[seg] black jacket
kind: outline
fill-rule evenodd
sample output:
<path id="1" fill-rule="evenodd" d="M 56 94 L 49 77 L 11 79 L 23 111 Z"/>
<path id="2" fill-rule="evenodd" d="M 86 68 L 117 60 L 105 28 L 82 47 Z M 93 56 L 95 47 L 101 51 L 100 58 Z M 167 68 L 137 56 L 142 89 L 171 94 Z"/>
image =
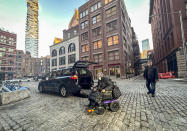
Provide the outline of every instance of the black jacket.
<path id="1" fill-rule="evenodd" d="M 158 72 L 156 67 L 155 66 L 149 67 L 147 66 L 144 71 L 144 78 L 149 81 L 152 82 L 156 82 L 154 81 L 158 80 Z"/>
<path id="2" fill-rule="evenodd" d="M 97 88 L 99 92 L 100 90 L 100 93 L 103 89 L 108 90 L 112 90 L 113 86 L 114 86 L 111 80 L 106 77 L 102 77 L 101 80 L 98 80 L 98 85 Z"/>

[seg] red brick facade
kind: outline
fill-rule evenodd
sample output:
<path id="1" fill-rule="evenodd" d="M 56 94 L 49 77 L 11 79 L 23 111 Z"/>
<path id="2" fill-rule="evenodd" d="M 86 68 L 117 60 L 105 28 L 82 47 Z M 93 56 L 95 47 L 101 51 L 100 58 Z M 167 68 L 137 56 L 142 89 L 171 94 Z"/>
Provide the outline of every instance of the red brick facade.
<path id="1" fill-rule="evenodd" d="M 131 66 L 133 63 L 132 35 L 130 18 L 128 16 L 125 5 L 123 0 L 114 0 L 110 1 L 104 0 L 90 0 L 79 8 L 79 13 L 80 17 L 79 22 L 79 27 L 80 59 L 85 60 L 95 61 L 99 63 L 99 65 L 92 66 L 91 69 L 94 75 L 101 71 L 105 73 L 104 74 L 112 76 L 124 78 L 131 70 Z M 110 26 L 112 28 L 106 28 Z"/>
<path id="2" fill-rule="evenodd" d="M 187 15 L 185 7 L 186 7 L 187 0 L 150 0 L 150 16 L 154 15 L 156 16 L 150 17 L 149 22 L 151 24 L 152 28 L 153 43 L 154 49 L 154 60 L 156 65 L 158 66 L 159 72 L 175 71 L 176 73 L 180 71 L 179 66 L 177 63 L 181 63 L 179 61 L 179 56 L 177 56 L 177 51 L 178 53 L 182 46 L 181 27 L 179 16 L 179 10 L 182 10 L 184 28 L 185 36 L 186 41 L 187 39 Z"/>
<path id="3" fill-rule="evenodd" d="M 13 33 L 7 32 L 9 31 L 5 31 L 1 29 L 0 30 L 0 80 L 3 80 L 12 79 L 16 77 L 16 39 L 17 35 Z"/>

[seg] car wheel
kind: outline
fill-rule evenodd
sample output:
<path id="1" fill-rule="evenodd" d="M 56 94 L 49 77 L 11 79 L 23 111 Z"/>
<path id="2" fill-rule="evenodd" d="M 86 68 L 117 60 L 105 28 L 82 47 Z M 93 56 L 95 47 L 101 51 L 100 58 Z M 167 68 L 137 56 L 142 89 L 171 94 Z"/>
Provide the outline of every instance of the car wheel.
<path id="1" fill-rule="evenodd" d="M 112 102 L 114 103 L 110 103 L 110 110 L 114 112 L 117 112 L 118 111 L 120 107 L 119 102 Z"/>
<path id="2" fill-rule="evenodd" d="M 96 107 L 96 114 L 101 115 L 103 115 L 105 111 L 105 108 L 103 107 Z"/>
<path id="3" fill-rule="evenodd" d="M 39 85 L 38 89 L 40 93 L 43 93 L 44 91 L 44 89 L 42 85 Z"/>
<path id="4" fill-rule="evenodd" d="M 65 87 L 62 87 L 60 90 L 60 92 L 61 96 L 66 97 L 68 96 L 68 93 Z"/>

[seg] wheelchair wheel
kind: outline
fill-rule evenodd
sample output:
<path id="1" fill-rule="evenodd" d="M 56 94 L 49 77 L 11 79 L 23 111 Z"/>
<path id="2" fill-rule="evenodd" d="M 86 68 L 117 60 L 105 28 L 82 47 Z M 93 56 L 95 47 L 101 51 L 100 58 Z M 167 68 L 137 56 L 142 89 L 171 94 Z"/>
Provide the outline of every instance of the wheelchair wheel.
<path id="1" fill-rule="evenodd" d="M 111 102 L 109 106 L 111 111 L 113 112 L 117 112 L 118 111 L 120 107 L 119 102 L 113 102 L 112 104 Z"/>
<path id="2" fill-rule="evenodd" d="M 103 107 L 96 107 L 96 114 L 101 115 L 103 115 L 105 111 L 105 108 Z"/>

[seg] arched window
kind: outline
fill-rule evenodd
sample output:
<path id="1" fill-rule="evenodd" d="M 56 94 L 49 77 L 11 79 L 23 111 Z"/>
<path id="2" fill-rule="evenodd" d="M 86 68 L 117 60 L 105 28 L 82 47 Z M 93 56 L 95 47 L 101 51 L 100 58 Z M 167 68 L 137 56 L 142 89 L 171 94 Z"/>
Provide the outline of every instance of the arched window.
<path id="1" fill-rule="evenodd" d="M 76 48 L 74 43 L 71 43 L 68 48 L 68 52 L 72 52 L 76 50 L 75 48 Z"/>
<path id="2" fill-rule="evenodd" d="M 52 52 L 52 57 L 53 57 L 57 56 L 57 52 L 55 48 Z"/>
<path id="3" fill-rule="evenodd" d="M 59 55 L 65 54 L 65 48 L 66 47 L 62 46 L 59 51 Z"/>

